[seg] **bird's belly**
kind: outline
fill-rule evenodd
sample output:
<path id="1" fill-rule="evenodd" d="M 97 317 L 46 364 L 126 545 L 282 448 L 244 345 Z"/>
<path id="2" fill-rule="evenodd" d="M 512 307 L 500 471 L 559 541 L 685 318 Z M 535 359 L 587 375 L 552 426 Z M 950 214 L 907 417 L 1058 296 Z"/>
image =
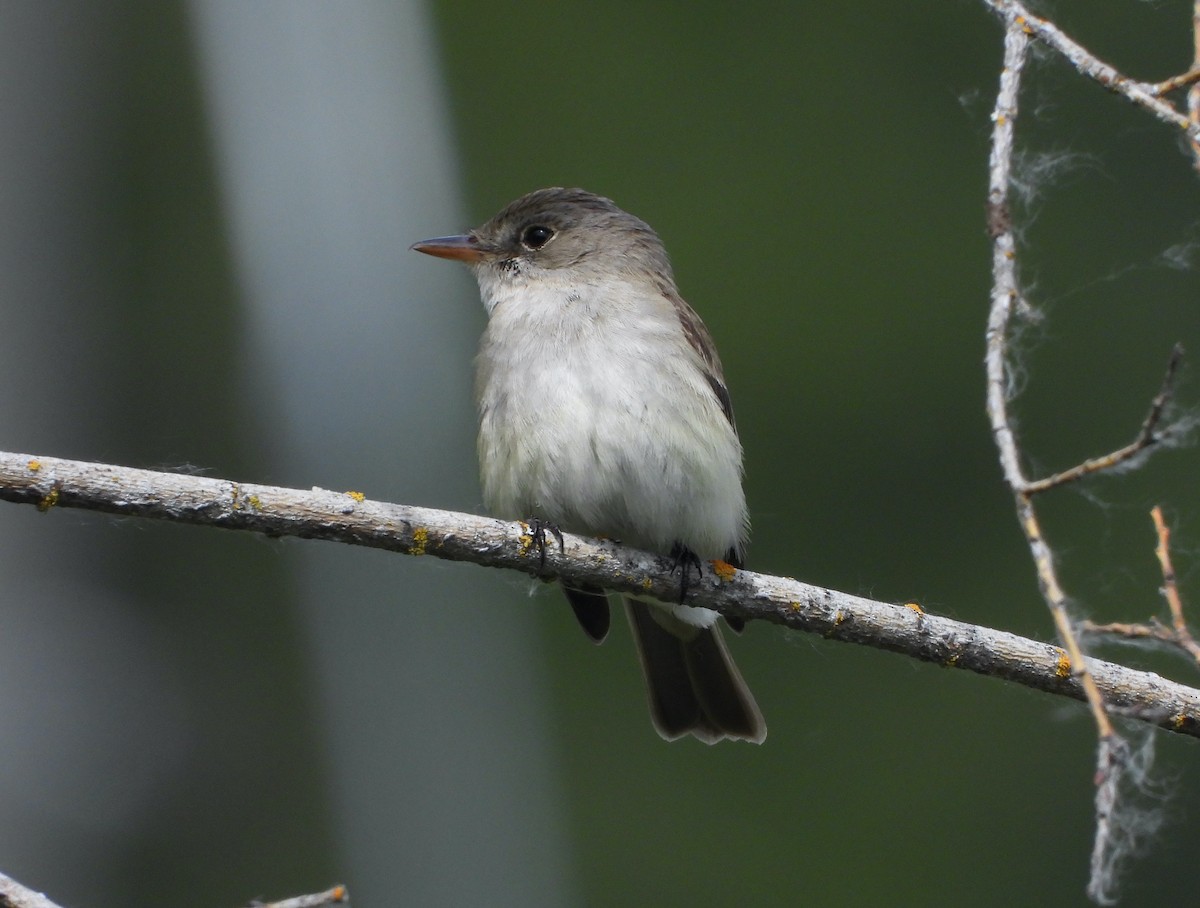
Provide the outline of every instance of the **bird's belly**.
<path id="1" fill-rule="evenodd" d="M 479 451 L 485 505 L 495 514 L 516 519 L 538 515 L 570 532 L 612 537 L 633 545 L 665 553 L 678 540 L 704 558 L 722 557 L 743 540 L 745 513 L 740 477 L 740 447 L 730 426 L 713 403 L 685 388 L 662 388 L 662 375 L 653 368 L 646 377 L 614 368 L 572 369 L 569 363 L 543 364 L 516 383 L 494 382 L 481 389 Z"/>

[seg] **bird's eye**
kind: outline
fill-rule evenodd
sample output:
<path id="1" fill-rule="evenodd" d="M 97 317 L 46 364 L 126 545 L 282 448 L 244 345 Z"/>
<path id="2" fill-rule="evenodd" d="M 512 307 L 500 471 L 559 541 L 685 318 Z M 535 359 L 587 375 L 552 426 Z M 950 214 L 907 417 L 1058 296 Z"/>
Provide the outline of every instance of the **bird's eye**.
<path id="1" fill-rule="evenodd" d="M 538 225 L 528 226 L 523 232 L 521 240 L 523 245 L 530 249 L 536 250 L 541 248 L 554 237 L 554 231 L 546 226 Z"/>

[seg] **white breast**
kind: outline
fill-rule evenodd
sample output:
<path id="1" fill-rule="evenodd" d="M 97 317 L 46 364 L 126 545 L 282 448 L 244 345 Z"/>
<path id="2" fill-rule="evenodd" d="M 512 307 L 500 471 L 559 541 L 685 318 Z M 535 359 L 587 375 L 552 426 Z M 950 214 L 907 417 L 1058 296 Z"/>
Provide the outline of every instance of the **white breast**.
<path id="1" fill-rule="evenodd" d="M 744 543 L 747 512 L 741 487 L 741 446 L 703 372 L 700 360 L 687 344 L 671 304 L 651 288 L 641 288 L 624 281 L 568 287 L 554 280 L 553 272 L 543 272 L 533 281 L 480 274 L 480 286 L 490 316 L 477 361 L 477 395 L 480 417 L 479 454 L 485 503 L 495 515 L 516 519 L 539 516 L 573 532 L 608 536 L 665 554 L 679 540 L 704 559 L 718 558 Z"/>

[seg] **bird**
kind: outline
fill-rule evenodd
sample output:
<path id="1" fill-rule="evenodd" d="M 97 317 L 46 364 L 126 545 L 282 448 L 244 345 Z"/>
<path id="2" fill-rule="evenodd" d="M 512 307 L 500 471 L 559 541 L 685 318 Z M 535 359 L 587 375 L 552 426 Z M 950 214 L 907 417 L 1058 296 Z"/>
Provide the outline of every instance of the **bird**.
<path id="1" fill-rule="evenodd" d="M 666 249 L 652 227 L 605 197 L 577 188 L 551 187 L 522 195 L 477 229 L 412 244 L 413 251 L 466 263 L 474 273 L 488 318 L 475 362 L 475 397 L 479 421 L 477 444 L 484 505 L 493 516 L 532 522 L 544 547 L 546 530 L 609 538 L 668 557 L 683 571 L 685 596 L 689 571 L 716 559 L 740 568 L 750 528 L 743 486 L 743 453 L 721 364 L 708 329 L 679 293 Z M 690 735 L 708 744 L 729 739 L 762 743 L 767 735 L 762 713 L 729 652 L 714 610 L 626 595 L 623 600 L 643 672 L 653 726 L 666 741 Z M 602 643 L 611 627 L 608 594 L 598 587 L 573 583 L 563 588 L 579 623 L 591 640 Z"/>

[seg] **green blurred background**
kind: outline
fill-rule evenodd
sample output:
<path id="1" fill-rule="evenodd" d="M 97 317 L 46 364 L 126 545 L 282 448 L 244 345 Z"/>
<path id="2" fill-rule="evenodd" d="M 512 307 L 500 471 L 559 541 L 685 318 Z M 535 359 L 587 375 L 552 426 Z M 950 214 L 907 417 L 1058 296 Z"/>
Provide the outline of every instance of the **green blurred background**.
<path id="1" fill-rule="evenodd" d="M 6 2 L 0 6 L 0 314 L 0 447 L 289 485 L 360 489 L 373 498 L 477 511 L 468 362 L 484 317 L 469 275 L 405 252 L 408 242 L 477 224 L 526 190 L 576 184 L 607 195 L 655 226 L 672 254 L 680 287 L 718 340 L 746 451 L 754 568 L 1045 639 L 1053 634 L 1006 495 L 983 409 L 983 334 L 991 275 L 983 212 L 991 112 L 1003 30 L 981 2 L 529 4 Z M 80 514 L 0 508 L 0 831 L 0 869 L 68 905 L 236 904 L 348 882 L 357 904 L 797 905 L 1082 904 L 1092 832 L 1093 727 L 1081 707 L 1021 688 L 759 625 L 731 644 L 771 727 L 764 747 L 663 744 L 651 730 L 626 628 L 598 650 L 586 645 L 554 591 L 472 567 Z M 1023 329 L 1017 344 L 1019 429 L 1033 472 L 1054 470 L 1129 442 L 1141 423 L 1175 341 L 1200 352 L 1200 188 L 1181 137 L 1039 51 L 1028 71 L 1019 124 L 1021 277 L 1043 319 Z M 1099 620 L 1141 620 L 1161 611 L 1149 507 L 1165 505 L 1185 598 L 1200 601 L 1200 456 L 1186 445 L 1123 475 L 1102 477 L 1038 500 L 1074 608 Z M 1188 905 L 1200 822 L 1196 742 L 1159 734 L 1151 790 L 1133 803 L 1160 811 L 1163 827 L 1121 877 L 1125 905 Z M 1131 75 L 1152 81 L 1185 70 L 1192 56 L 1189 2 L 1061 2 L 1046 9 L 1070 35 Z M 1107 646 L 1099 652 L 1195 684 L 1197 671 L 1175 655 Z M 1177 416 L 1195 415 L 1200 392 L 1190 361 L 1179 384 Z"/>

